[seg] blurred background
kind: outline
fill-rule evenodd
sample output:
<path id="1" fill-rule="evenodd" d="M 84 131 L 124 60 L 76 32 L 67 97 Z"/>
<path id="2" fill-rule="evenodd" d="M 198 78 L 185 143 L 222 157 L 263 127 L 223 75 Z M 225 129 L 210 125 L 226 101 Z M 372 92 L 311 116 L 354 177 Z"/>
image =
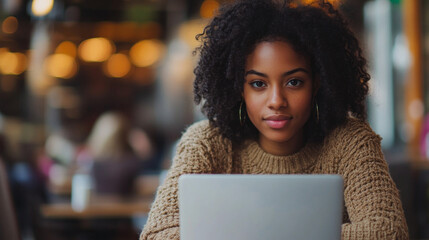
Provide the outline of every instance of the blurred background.
<path id="1" fill-rule="evenodd" d="M 186 126 L 204 117 L 193 103 L 192 87 L 193 71 L 197 58 L 191 53 L 198 45 L 195 37 L 211 19 L 220 5 L 228 0 L 0 0 L 0 235 L 0 239 L 136 239 L 144 224 L 156 190 L 170 164 L 175 144 Z M 344 13 L 360 42 L 368 61 L 372 78 L 368 107 L 369 121 L 374 130 L 383 137 L 382 145 L 391 174 L 399 189 L 412 239 L 429 239 L 429 13 L 429 2 L 422 0 L 329 0 Z M 296 0 L 299 5 L 309 0 Z"/>

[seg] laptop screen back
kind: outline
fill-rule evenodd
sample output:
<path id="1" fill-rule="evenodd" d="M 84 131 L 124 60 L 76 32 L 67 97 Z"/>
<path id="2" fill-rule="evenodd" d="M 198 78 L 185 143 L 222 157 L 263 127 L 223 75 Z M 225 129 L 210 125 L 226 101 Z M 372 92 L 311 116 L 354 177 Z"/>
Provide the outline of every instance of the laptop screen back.
<path id="1" fill-rule="evenodd" d="M 292 239 L 327 239 L 332 240 L 341 238 L 341 231 L 343 200 L 343 181 L 340 175 L 221 175 L 211 175 L 192 174 L 179 177 L 179 199 L 181 240 L 220 239 L 226 240 Z"/>

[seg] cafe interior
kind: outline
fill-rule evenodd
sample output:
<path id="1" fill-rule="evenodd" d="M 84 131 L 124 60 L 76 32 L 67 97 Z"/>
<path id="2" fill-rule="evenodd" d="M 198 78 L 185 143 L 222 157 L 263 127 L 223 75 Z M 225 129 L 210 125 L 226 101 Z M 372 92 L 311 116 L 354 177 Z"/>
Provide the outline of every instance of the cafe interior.
<path id="1" fill-rule="evenodd" d="M 77 239 L 137 239 L 144 225 L 157 188 L 162 182 L 171 164 L 177 141 L 188 125 L 205 118 L 193 101 L 193 69 L 199 57 L 194 51 L 200 43 L 195 37 L 216 13 L 220 5 L 234 0 L 0 0 L 0 239 L 48 240 Z M 382 145 L 391 175 L 399 189 L 411 239 L 429 239 L 429 13 L 429 2 L 422 0 L 329 0 L 346 18 L 360 42 L 368 62 L 371 76 L 370 94 L 367 103 L 370 126 L 383 138 Z M 298 4 L 306 4 L 311 0 L 293 0 Z"/>

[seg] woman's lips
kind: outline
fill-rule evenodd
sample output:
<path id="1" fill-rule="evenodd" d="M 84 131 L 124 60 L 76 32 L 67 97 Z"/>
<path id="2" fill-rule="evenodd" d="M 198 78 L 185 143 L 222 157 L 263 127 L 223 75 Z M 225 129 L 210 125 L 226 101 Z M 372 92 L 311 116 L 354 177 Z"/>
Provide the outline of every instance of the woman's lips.
<path id="1" fill-rule="evenodd" d="M 264 119 L 264 120 L 270 128 L 277 129 L 283 128 L 292 118 L 292 117 L 284 115 L 273 115 L 265 118 Z"/>

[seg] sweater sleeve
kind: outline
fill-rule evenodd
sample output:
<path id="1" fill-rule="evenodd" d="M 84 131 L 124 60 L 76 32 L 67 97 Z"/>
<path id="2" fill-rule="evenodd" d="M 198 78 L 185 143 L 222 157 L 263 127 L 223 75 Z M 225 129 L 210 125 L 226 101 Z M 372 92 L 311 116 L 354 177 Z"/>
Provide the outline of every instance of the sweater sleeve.
<path id="1" fill-rule="evenodd" d="M 147 222 L 140 236 L 140 240 L 159 240 L 180 239 L 179 228 L 178 184 L 178 178 L 183 174 L 211 173 L 215 172 L 212 164 L 216 147 L 211 144 L 210 140 L 214 139 L 215 132 L 209 126 L 208 121 L 203 121 L 189 127 L 182 137 L 178 144 L 172 166 L 168 172 L 165 181 L 158 189 L 156 197 L 149 213 Z"/>
<path id="2" fill-rule="evenodd" d="M 344 197 L 345 205 L 350 222 L 342 224 L 342 239 L 408 239 L 408 230 L 398 191 L 389 173 L 388 166 L 383 155 L 380 144 L 381 138 L 373 132 L 367 124 L 360 122 L 355 122 L 347 132 L 340 137 L 344 147 L 343 150 L 341 163 L 339 167 L 340 174 L 342 174 L 344 179 Z"/>

